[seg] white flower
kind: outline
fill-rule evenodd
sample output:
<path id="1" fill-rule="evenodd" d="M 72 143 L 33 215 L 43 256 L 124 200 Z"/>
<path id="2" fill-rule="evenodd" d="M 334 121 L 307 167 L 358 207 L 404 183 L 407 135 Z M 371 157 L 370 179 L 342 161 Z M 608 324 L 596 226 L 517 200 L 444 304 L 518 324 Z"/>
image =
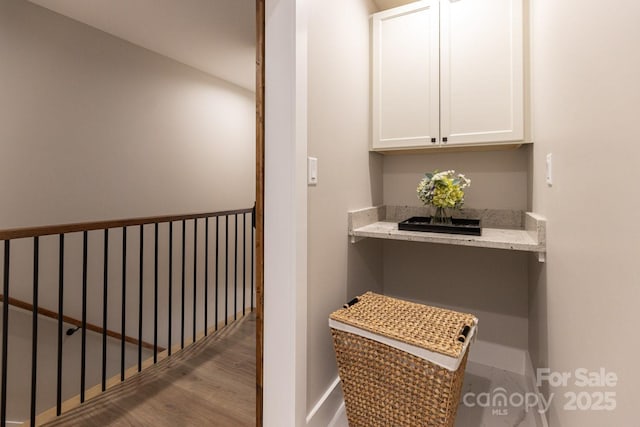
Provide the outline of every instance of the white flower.
<path id="1" fill-rule="evenodd" d="M 462 174 L 456 174 L 454 170 L 448 170 L 439 172 L 437 170 L 432 173 L 426 173 L 424 177 L 419 181 L 417 188 L 417 197 L 426 205 L 432 205 L 438 207 L 443 207 L 443 204 L 449 207 L 460 208 L 464 203 L 464 193 L 462 190 L 471 186 L 471 180 L 467 178 Z"/>

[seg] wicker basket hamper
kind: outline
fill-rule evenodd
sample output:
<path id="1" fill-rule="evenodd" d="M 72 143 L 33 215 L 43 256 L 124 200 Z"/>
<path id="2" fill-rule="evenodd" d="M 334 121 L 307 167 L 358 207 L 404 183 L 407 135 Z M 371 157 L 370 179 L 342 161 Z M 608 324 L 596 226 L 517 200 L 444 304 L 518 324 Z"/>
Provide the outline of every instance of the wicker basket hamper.
<path id="1" fill-rule="evenodd" d="M 473 315 L 422 305 L 368 292 L 331 314 L 329 320 L 343 390 L 349 427 L 444 426 L 453 426 L 460 398 L 469 345 L 476 332 L 477 320 Z"/>

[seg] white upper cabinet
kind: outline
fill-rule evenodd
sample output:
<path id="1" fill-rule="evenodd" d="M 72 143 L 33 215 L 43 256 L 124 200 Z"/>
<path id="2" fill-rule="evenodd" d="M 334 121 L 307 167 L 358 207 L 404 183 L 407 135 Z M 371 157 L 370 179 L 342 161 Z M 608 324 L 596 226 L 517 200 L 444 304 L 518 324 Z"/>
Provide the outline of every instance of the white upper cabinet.
<path id="1" fill-rule="evenodd" d="M 521 0 L 443 0 L 441 4 L 440 25 L 441 38 L 440 55 L 441 136 L 447 138 L 449 143 L 480 143 L 518 141 L 523 139 L 523 40 L 522 27 L 523 13 Z"/>
<path id="2" fill-rule="evenodd" d="M 439 40 L 439 5 L 437 1 L 423 1 L 373 15 L 373 125 L 373 148 L 395 148 L 424 146 L 439 138 L 440 121 L 439 116 L 439 62 L 438 58 Z"/>
<path id="3" fill-rule="evenodd" d="M 522 0 L 432 0 L 421 1 L 375 14 L 372 18 L 373 36 L 373 133 L 372 149 L 377 150 L 427 147 L 460 144 L 490 144 L 522 141 L 524 137 L 523 115 L 523 17 Z"/>

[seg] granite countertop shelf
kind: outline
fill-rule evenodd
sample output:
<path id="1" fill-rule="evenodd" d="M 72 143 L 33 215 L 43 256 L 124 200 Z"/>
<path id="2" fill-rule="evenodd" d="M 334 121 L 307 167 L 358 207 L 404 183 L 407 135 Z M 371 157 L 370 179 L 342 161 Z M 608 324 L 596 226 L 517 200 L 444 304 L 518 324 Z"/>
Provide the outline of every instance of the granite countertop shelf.
<path id="1" fill-rule="evenodd" d="M 429 216 L 427 209 L 423 207 L 395 206 L 378 206 L 349 212 L 349 235 L 353 244 L 364 238 L 372 238 L 479 247 L 532 252 L 538 254 L 538 260 L 544 263 L 546 250 L 546 220 L 538 214 L 514 210 L 489 210 L 463 209 L 458 216 L 469 218 L 481 218 L 482 224 L 482 235 L 478 236 L 398 230 L 398 222 L 413 216 Z"/>

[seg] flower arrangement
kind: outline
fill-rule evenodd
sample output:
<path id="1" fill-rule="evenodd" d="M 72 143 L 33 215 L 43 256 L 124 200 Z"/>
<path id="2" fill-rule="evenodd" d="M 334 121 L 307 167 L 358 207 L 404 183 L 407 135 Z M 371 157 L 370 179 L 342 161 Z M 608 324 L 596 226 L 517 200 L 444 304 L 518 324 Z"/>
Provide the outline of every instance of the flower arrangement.
<path id="1" fill-rule="evenodd" d="M 439 172 L 437 170 L 432 173 L 426 173 L 419 183 L 417 189 L 417 197 L 426 205 L 430 205 L 436 207 L 436 215 L 434 215 L 434 219 L 440 222 L 444 222 L 446 217 L 444 209 L 449 208 L 460 209 L 464 203 L 464 189 L 470 187 L 472 181 L 461 174 L 456 174 L 455 170 L 450 170 Z"/>

